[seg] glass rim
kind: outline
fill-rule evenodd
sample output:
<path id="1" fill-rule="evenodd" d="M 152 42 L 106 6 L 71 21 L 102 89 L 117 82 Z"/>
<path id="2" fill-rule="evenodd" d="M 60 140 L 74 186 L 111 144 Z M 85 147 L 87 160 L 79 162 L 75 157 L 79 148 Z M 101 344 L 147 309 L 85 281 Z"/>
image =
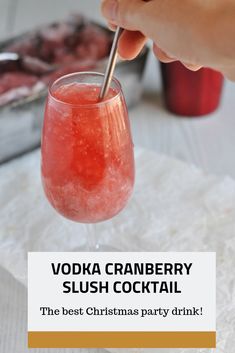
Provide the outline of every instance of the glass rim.
<path id="1" fill-rule="evenodd" d="M 80 76 L 87 75 L 103 77 L 104 79 L 104 73 L 89 71 L 83 71 L 79 72 L 76 72 L 64 75 L 58 78 L 49 85 L 48 92 L 49 96 L 56 102 L 60 104 L 63 104 L 67 106 L 76 107 L 93 108 L 98 107 L 109 104 L 113 101 L 114 101 L 120 97 L 122 93 L 122 89 L 121 85 L 119 81 L 116 77 L 112 77 L 111 83 L 113 82 L 117 85 L 118 89 L 118 92 L 112 97 L 108 99 L 95 103 L 79 104 L 81 103 L 68 103 L 55 97 L 52 91 L 53 87 L 58 83 L 64 79 L 69 78 L 75 76 Z"/>

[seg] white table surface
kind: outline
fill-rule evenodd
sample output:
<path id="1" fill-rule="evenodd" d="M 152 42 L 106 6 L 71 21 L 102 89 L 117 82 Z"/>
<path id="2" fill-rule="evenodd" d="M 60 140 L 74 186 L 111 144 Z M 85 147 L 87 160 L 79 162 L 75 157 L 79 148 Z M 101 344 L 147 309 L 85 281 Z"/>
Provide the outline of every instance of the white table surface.
<path id="1" fill-rule="evenodd" d="M 222 178 L 207 175 L 196 168 L 180 161 L 141 149 L 135 148 L 136 178 L 134 193 L 125 210 L 111 220 L 94 225 L 87 225 L 71 222 L 59 216 L 47 201 L 42 189 L 40 174 L 40 155 L 39 150 L 33 152 L 0 167 L 0 188 L 1 192 L 0 203 L 0 353 L 17 353 L 26 352 L 27 309 L 27 251 L 77 251 L 95 231 L 98 242 L 125 251 L 215 251 L 217 255 L 217 349 L 209 353 L 233 353 L 235 334 L 235 283 L 234 278 L 235 256 L 235 180 L 228 177 Z M 154 349 L 153 353 L 205 353 L 205 350 L 168 350 Z M 56 353 L 90 353 L 85 350 L 60 350 Z M 122 353 L 150 353 L 146 350 L 136 349 L 134 351 L 126 350 Z M 50 349 L 44 349 L 43 353 L 50 353 Z M 119 353 L 119 350 L 113 349 L 111 353 Z M 13 275 L 18 281 L 14 280 L 9 274 Z M 8 275 L 4 272 L 3 268 L 8 271 Z M 40 352 L 39 349 L 31 352 Z"/>

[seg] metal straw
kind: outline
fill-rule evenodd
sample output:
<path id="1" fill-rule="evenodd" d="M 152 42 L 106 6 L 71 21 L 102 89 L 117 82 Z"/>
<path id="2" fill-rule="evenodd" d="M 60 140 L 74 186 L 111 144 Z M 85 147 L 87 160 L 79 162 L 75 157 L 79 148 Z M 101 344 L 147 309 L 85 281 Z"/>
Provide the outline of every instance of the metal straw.
<path id="1" fill-rule="evenodd" d="M 105 73 L 103 82 L 99 97 L 99 100 L 103 100 L 108 92 L 112 79 L 117 59 L 117 55 L 118 41 L 123 30 L 122 28 L 118 27 L 115 33 L 115 34 L 111 50 L 107 66 Z"/>

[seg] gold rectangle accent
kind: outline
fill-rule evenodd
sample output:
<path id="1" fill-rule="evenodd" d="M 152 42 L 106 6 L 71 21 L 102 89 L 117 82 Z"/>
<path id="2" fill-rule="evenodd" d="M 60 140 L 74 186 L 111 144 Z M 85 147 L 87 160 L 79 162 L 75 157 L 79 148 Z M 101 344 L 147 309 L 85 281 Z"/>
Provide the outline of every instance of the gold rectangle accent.
<path id="1" fill-rule="evenodd" d="M 31 348 L 216 348 L 216 332 L 28 332 L 28 347 Z"/>

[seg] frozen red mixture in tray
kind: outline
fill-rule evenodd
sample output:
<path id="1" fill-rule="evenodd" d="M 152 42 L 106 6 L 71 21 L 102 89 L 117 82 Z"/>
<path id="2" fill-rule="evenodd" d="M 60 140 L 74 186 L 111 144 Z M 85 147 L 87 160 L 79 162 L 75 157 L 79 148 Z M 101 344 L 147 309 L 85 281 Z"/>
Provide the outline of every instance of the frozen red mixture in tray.
<path id="1" fill-rule="evenodd" d="M 38 92 L 60 76 L 74 72 L 89 70 L 95 68 L 98 62 L 108 56 L 112 38 L 111 34 L 107 31 L 77 15 L 70 17 L 67 21 L 55 23 L 33 32 L 13 42 L 1 49 L 1 51 L 8 52 L 15 52 L 19 54 L 23 57 L 32 58 L 37 58 L 42 64 L 48 64 L 49 70 L 42 71 L 34 70 L 28 65 L 21 65 L 18 63 L 13 63 L 4 65 L 0 64 L 0 106 L 10 103 L 29 96 Z"/>

